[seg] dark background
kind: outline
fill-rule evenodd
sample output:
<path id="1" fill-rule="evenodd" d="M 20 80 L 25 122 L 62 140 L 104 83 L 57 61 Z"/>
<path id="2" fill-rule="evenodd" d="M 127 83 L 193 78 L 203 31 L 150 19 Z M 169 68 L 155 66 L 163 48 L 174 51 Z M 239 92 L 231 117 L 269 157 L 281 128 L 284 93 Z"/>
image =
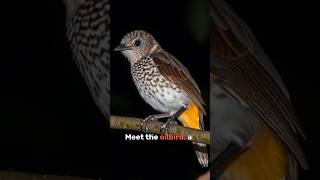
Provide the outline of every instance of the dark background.
<path id="1" fill-rule="evenodd" d="M 202 171 L 198 166 L 189 143 L 170 144 L 165 142 L 147 143 L 143 142 L 135 143 L 121 142 L 122 132 L 108 131 L 106 122 L 93 101 L 84 81 L 81 77 L 75 64 L 65 36 L 65 11 L 61 1 L 39 1 L 15 1 L 10 4 L 3 2 L 1 6 L 1 32 L 0 89 L 0 170 L 12 170 L 41 173 L 74 175 L 92 177 L 108 177 L 114 179 L 122 179 L 129 176 L 136 179 L 154 177 L 165 179 L 187 179 Z M 302 172 L 302 179 L 316 179 L 318 167 L 318 131 L 319 127 L 318 104 L 319 99 L 318 48 L 316 37 L 316 14 L 312 7 L 317 7 L 307 2 L 279 1 L 274 0 L 254 1 L 245 0 L 241 1 L 227 0 L 235 10 L 249 25 L 278 70 L 288 88 L 294 105 L 308 138 L 303 144 L 311 169 Z M 153 1 L 147 9 L 144 5 L 135 6 L 131 1 L 121 2 L 115 0 L 111 2 L 111 14 L 131 22 L 116 22 L 111 18 L 112 49 L 129 30 L 144 29 L 154 34 L 164 48 L 183 61 L 199 84 L 205 90 L 206 82 L 196 76 L 201 69 L 197 62 L 185 57 L 194 56 L 192 50 L 202 52 L 202 49 L 192 49 L 200 45 L 192 42 L 194 30 L 189 25 L 184 28 L 183 21 L 177 20 L 182 17 L 184 6 L 180 1 Z M 125 78 L 126 85 L 134 89 L 129 72 L 129 64 L 122 55 L 112 52 L 111 70 L 114 63 L 119 63 L 119 71 Z M 136 90 L 127 93 L 127 98 L 135 102 L 131 107 L 137 106 L 142 116 L 154 111 L 143 102 Z M 110 110 L 112 112 L 124 115 L 135 115 L 136 111 Z M 133 19 L 143 13 L 152 20 Z M 157 27 L 166 23 L 171 24 L 159 31 Z M 176 41 L 182 42 L 184 48 L 178 49 Z M 113 5 L 122 12 L 113 11 Z M 198 43 L 204 37 L 198 34 Z M 167 21 L 153 20 L 162 17 Z M 141 158 L 141 148 L 146 156 Z M 159 148 L 164 152 L 159 154 Z M 177 12 L 170 16 L 170 12 Z M 114 77 L 110 77 L 114 84 Z"/>

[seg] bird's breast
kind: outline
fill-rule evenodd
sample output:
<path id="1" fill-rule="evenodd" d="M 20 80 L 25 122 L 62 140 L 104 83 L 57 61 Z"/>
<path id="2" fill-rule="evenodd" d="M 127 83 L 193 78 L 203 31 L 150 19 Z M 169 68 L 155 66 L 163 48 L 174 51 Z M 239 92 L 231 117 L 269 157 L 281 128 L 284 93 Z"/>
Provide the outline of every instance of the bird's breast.
<path id="1" fill-rule="evenodd" d="M 157 68 L 157 67 L 152 60 L 145 59 L 147 60 L 139 61 L 131 66 L 131 73 L 135 84 L 140 94 L 145 101 L 155 109 L 161 112 L 164 112 L 172 114 L 179 110 L 183 106 L 188 105 L 189 99 L 183 91 L 175 84 L 165 79 Z"/>

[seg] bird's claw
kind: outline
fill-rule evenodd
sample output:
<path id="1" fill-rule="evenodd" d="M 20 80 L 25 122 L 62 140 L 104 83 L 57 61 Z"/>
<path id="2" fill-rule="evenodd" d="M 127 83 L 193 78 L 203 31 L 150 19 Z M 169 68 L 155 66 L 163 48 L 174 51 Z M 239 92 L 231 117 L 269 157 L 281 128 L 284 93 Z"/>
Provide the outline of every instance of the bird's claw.
<path id="1" fill-rule="evenodd" d="M 165 123 L 166 124 L 164 124 L 160 127 L 160 131 L 161 133 L 165 132 L 165 134 L 168 134 L 168 130 L 170 127 L 175 121 L 174 122 L 173 118 L 169 118 Z"/>
<path id="2" fill-rule="evenodd" d="M 146 132 L 148 131 L 148 126 L 147 126 L 150 121 L 155 120 L 156 120 L 155 116 L 153 115 L 151 115 L 147 117 L 140 123 L 140 127 L 141 131 Z"/>

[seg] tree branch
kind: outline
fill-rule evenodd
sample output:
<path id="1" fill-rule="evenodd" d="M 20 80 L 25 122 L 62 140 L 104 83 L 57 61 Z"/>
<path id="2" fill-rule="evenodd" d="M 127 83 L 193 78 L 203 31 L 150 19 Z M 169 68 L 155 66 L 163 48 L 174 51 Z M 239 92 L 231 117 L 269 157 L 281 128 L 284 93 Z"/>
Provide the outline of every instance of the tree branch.
<path id="1" fill-rule="evenodd" d="M 71 176 L 53 175 L 45 175 L 29 173 L 20 172 L 8 171 L 0 171 L 0 179 L 3 180 L 41 180 L 95 180 L 91 178 L 84 178 Z"/>
<path id="2" fill-rule="evenodd" d="M 191 141 L 196 142 L 204 143 L 206 144 L 210 144 L 210 132 L 208 131 L 199 130 L 185 127 L 178 125 L 172 125 L 168 130 L 168 134 L 172 135 L 176 135 L 185 138 L 192 137 Z M 140 125 L 143 119 L 131 117 L 115 116 L 111 116 L 110 119 L 110 128 L 114 129 L 118 129 L 131 130 L 142 132 L 140 128 Z M 148 133 L 161 134 L 165 135 L 165 132 L 160 132 L 160 128 L 164 123 L 157 121 L 150 121 L 148 124 Z"/>

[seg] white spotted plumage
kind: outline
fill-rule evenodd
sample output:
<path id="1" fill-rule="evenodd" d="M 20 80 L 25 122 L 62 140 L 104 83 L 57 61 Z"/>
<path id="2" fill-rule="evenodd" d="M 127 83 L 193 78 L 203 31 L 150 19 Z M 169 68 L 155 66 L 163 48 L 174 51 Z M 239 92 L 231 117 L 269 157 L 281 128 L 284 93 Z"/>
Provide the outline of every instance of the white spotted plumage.
<path id="1" fill-rule="evenodd" d="M 166 113 L 172 115 L 178 111 L 181 107 L 185 107 L 190 103 L 190 98 L 181 90 L 176 86 L 178 85 L 173 84 L 166 79 L 162 76 L 157 68 L 156 64 L 153 62 L 151 57 L 148 56 L 136 62 L 131 65 L 131 73 L 136 86 L 140 94 L 145 101 L 155 109 L 161 112 Z"/>

